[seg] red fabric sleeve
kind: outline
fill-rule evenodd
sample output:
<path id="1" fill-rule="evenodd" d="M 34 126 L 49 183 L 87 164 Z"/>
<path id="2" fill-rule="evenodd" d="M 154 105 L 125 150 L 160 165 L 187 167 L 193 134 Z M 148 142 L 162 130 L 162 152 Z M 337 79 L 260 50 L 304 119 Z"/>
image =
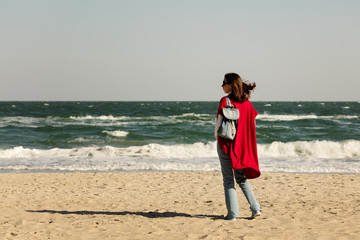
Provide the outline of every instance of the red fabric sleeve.
<path id="1" fill-rule="evenodd" d="M 254 120 L 256 117 L 257 117 L 258 113 L 255 108 L 252 107 L 252 112 Z"/>
<path id="2" fill-rule="evenodd" d="M 219 115 L 219 114 L 223 116 L 222 109 L 226 107 L 227 103 L 226 105 L 226 97 L 225 97 L 221 98 L 221 99 L 219 103 L 218 112 L 217 110 L 217 115 Z"/>

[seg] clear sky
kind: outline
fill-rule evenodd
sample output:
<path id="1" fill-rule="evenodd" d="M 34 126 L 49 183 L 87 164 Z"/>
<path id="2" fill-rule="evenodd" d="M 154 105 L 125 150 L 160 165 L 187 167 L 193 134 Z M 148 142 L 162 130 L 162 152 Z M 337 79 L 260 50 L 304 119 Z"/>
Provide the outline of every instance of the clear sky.
<path id="1" fill-rule="evenodd" d="M 220 86 L 226 72 L 237 72 L 246 80 L 257 83 L 257 88 L 252 97 L 252 101 L 360 101 L 360 0 L 259 0 L 255 1 L 229 0 L 160 0 L 115 0 L 111 1 L 73 0 L 36 0 L 32 1 L 0 0 L 0 100 L 135 100 L 216 101 L 224 95 Z"/>

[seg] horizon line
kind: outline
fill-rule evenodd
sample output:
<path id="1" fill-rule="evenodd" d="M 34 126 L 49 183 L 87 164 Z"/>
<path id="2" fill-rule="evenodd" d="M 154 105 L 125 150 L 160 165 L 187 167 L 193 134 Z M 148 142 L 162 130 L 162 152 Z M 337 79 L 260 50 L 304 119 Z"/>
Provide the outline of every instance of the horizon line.
<path id="1" fill-rule="evenodd" d="M 220 100 L 0 100 L 0 102 L 217 102 Z M 252 102 L 356 102 L 360 103 L 360 100 L 249 100 Z"/>

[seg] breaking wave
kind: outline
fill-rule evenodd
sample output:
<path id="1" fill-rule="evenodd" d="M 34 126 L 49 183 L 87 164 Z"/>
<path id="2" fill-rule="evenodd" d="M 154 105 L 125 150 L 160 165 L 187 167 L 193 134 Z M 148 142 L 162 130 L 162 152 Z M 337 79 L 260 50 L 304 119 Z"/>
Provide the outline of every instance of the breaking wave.
<path id="1" fill-rule="evenodd" d="M 67 149 L 54 148 L 46 150 L 25 148 L 21 146 L 0 150 L 0 170 L 54 170 L 83 171 L 136 170 L 147 170 L 176 171 L 182 170 L 199 171 L 218 171 L 219 167 L 216 150 L 216 142 L 200 143 L 190 144 L 180 144 L 172 145 L 150 144 L 142 146 L 135 146 L 120 148 L 110 146 L 100 147 L 86 147 Z M 343 172 L 360 172 L 360 141 L 354 140 L 348 140 L 342 142 L 320 141 L 299 141 L 286 143 L 276 142 L 269 144 L 258 144 L 258 150 L 260 165 L 263 171 L 278 172 Z"/>

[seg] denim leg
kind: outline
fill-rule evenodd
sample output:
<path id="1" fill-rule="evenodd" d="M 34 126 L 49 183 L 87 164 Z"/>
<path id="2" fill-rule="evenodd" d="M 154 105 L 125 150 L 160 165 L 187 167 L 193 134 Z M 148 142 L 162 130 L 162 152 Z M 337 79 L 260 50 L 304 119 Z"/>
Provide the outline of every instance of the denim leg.
<path id="1" fill-rule="evenodd" d="M 260 205 L 256 199 L 253 192 L 250 184 L 245 177 L 242 169 L 238 169 L 234 171 L 235 173 L 235 177 L 236 181 L 240 187 L 247 200 L 250 205 L 250 208 L 252 212 L 260 211 Z"/>
<path id="2" fill-rule="evenodd" d="M 232 162 L 230 158 L 222 151 L 219 145 L 217 145 L 217 149 L 220 161 L 221 168 L 223 179 L 223 183 L 225 195 L 225 200 L 228 213 L 227 216 L 232 217 L 239 217 L 238 203 L 236 189 L 235 190 L 234 176 L 232 166 Z"/>

